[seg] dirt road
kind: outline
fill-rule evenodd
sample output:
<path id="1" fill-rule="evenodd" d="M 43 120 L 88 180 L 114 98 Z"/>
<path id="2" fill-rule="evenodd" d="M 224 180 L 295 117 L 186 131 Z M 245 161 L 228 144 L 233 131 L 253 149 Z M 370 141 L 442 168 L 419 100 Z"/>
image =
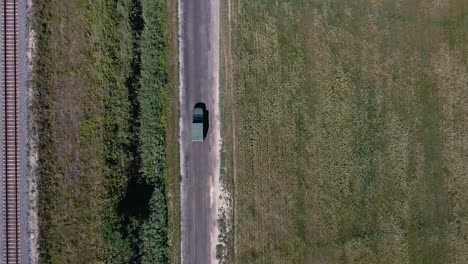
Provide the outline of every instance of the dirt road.
<path id="1" fill-rule="evenodd" d="M 181 189 L 182 219 L 182 263 L 201 264 L 214 263 L 218 229 L 216 224 L 219 192 L 220 141 L 219 108 L 219 0 L 179 0 L 179 30 L 180 74 L 181 82 L 180 93 L 181 111 L 180 128 L 182 191 Z M 209 116 L 209 129 L 204 142 L 191 142 L 191 115 L 194 105 L 199 102 L 205 103 Z"/>

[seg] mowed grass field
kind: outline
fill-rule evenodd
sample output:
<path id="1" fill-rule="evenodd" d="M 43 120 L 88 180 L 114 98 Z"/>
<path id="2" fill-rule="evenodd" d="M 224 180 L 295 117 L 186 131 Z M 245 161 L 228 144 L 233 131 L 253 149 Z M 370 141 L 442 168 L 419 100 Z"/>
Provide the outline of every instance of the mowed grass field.
<path id="1" fill-rule="evenodd" d="M 224 68 L 228 70 L 223 99 L 230 106 L 222 105 L 225 118 L 224 135 L 228 174 L 234 178 L 233 194 L 235 201 L 235 262 L 240 263 L 468 263 L 468 3 L 463 0 L 439 1 L 336 1 L 270 0 L 256 1 L 239 0 L 230 2 L 231 24 L 225 18 L 223 29 Z M 226 154 L 234 148 L 234 156 Z"/>

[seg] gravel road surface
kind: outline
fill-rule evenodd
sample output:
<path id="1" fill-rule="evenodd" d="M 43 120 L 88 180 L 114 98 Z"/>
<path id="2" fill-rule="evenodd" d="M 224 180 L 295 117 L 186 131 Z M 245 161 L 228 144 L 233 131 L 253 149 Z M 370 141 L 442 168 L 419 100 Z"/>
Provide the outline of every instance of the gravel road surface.
<path id="1" fill-rule="evenodd" d="M 181 189 L 182 217 L 182 263 L 207 264 L 216 262 L 215 251 L 217 241 L 218 229 L 216 222 L 219 203 L 220 132 L 219 125 L 219 0 L 179 0 L 179 29 L 180 73 L 181 84 L 180 91 L 181 111 L 180 128 L 182 191 Z M 204 142 L 191 142 L 191 115 L 194 105 L 199 102 L 205 103 L 209 116 L 209 129 Z"/>

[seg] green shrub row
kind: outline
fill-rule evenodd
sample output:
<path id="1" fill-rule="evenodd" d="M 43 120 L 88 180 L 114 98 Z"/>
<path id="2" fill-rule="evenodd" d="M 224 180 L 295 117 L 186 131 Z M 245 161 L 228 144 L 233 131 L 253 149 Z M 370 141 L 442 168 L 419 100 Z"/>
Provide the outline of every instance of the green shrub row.
<path id="1" fill-rule="evenodd" d="M 142 235 L 143 243 L 143 263 L 166 263 L 168 259 L 168 231 L 166 191 L 165 181 L 167 173 L 165 155 L 165 126 L 163 118 L 163 111 L 166 106 L 168 85 L 168 58 L 166 16 L 167 8 L 165 0 L 142 0 L 142 13 L 145 27 L 142 33 L 141 46 L 141 89 L 139 95 L 139 101 L 141 109 L 141 127 L 140 134 L 142 174 L 145 181 L 155 186 L 153 195 L 150 202 L 150 218 L 144 224 Z"/>
<path id="2" fill-rule="evenodd" d="M 168 246 L 166 189 L 165 130 L 163 119 L 163 110 L 166 106 L 166 93 L 168 80 L 166 28 L 166 1 L 127 1 L 116 2 L 106 24 L 113 25 L 116 31 L 102 31 L 102 35 L 109 46 L 100 47 L 105 57 L 114 60 L 104 65 L 112 67 L 102 75 L 106 77 L 108 95 L 105 105 L 106 112 L 105 125 L 105 160 L 107 165 L 106 198 L 108 202 L 105 215 L 104 236 L 108 250 L 107 255 L 108 261 L 114 263 L 140 262 L 145 263 L 168 263 L 167 250 Z"/>

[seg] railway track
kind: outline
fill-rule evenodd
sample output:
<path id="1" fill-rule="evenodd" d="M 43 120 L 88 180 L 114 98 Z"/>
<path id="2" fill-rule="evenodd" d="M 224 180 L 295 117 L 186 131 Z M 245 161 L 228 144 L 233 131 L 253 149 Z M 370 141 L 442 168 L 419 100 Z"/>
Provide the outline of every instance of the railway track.
<path id="1" fill-rule="evenodd" d="M 20 263 L 20 226 L 19 215 L 20 211 L 19 180 L 19 136 L 18 132 L 19 116 L 18 112 L 19 108 L 18 87 L 19 82 L 18 73 L 18 35 L 17 18 L 18 14 L 17 9 L 18 5 L 17 0 L 3 0 L 3 68 L 3 104 L 4 131 L 3 138 L 3 163 L 4 167 L 3 198 L 4 236 L 3 251 L 3 263 Z"/>

